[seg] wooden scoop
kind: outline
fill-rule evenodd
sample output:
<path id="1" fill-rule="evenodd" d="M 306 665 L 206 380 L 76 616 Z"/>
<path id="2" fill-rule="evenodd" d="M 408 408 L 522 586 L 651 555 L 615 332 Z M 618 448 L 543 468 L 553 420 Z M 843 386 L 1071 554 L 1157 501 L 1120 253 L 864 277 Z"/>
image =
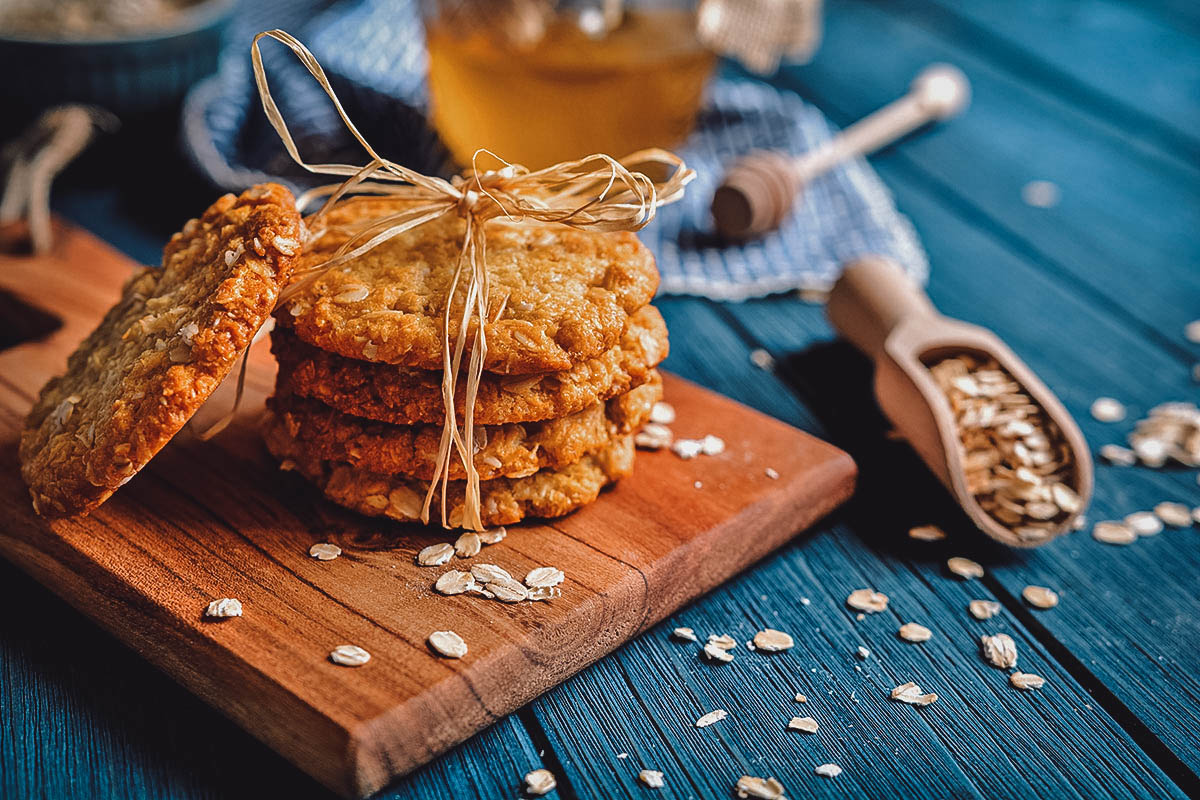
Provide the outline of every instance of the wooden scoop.
<path id="1" fill-rule="evenodd" d="M 875 364 L 875 391 L 882 410 L 983 532 L 1000 542 L 1020 548 L 1041 545 L 1071 528 L 1090 501 L 1093 487 L 1093 467 L 1089 448 L 1073 418 L 1041 380 L 991 331 L 940 315 L 925 294 L 892 262 L 872 255 L 848 265 L 832 290 L 827 303 L 827 314 L 835 330 L 872 358 Z M 960 438 L 949 402 L 926 365 L 955 354 L 990 356 L 1008 371 L 1060 430 L 1073 456 L 1073 476 L 1066 482 L 1080 498 L 1080 508 L 1037 540 L 1024 539 L 986 512 L 967 488 Z"/>
<path id="2" fill-rule="evenodd" d="M 806 184 L 848 158 L 870 153 L 931 121 L 948 119 L 960 113 L 969 103 L 970 89 L 966 76 L 957 68 L 947 64 L 935 64 L 925 68 L 913 81 L 907 94 L 849 127 L 822 145 L 800 156 L 765 150 L 752 152 L 735 162 L 727 171 L 713 198 L 711 208 L 717 230 L 728 238 L 742 240 L 777 228 L 789 212 L 796 197 Z"/>

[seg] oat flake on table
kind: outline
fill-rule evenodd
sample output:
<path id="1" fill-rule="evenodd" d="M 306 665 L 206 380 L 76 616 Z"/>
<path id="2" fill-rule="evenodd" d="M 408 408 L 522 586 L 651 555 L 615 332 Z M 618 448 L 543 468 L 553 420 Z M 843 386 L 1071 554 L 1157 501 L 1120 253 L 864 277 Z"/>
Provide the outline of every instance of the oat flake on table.
<path id="1" fill-rule="evenodd" d="M 708 642 L 703 646 L 702 653 L 707 660 L 714 661 L 720 663 L 728 663 L 734 661 L 734 656 L 732 652 L 712 642 Z"/>
<path id="2" fill-rule="evenodd" d="M 464 640 L 455 631 L 435 631 L 428 636 L 428 644 L 439 654 L 447 658 L 457 659 L 466 656 L 468 648 Z"/>
<path id="3" fill-rule="evenodd" d="M 939 697 L 934 693 L 926 693 L 914 682 L 908 682 L 893 688 L 889 695 L 892 700 L 916 706 L 923 706 L 928 705 L 936 701 Z"/>
<path id="4" fill-rule="evenodd" d="M 206 608 L 204 616 L 210 618 L 222 618 L 241 617 L 243 613 L 243 608 L 241 602 L 235 598 L 221 598 L 210 602 Z"/>
<path id="5" fill-rule="evenodd" d="M 854 590 L 848 597 L 846 603 L 850 608 L 869 613 L 878 613 L 886 610 L 889 602 L 888 596 L 869 588 Z"/>
<path id="6" fill-rule="evenodd" d="M 336 545 L 329 543 L 318 543 L 311 546 L 309 553 L 310 557 L 314 558 L 321 561 L 327 561 L 334 560 L 342 554 L 342 549 Z"/>
<path id="7" fill-rule="evenodd" d="M 826 763 L 818 766 L 814 769 L 816 775 L 828 778 L 835 778 L 844 772 L 841 767 L 832 763 Z"/>
<path id="8" fill-rule="evenodd" d="M 1110 521 L 1102 521 L 1096 523 L 1093 529 L 1092 535 L 1095 540 L 1103 543 L 1115 545 L 1126 545 L 1131 544 L 1137 540 L 1138 536 L 1129 526 L 1122 522 Z"/>
<path id="9" fill-rule="evenodd" d="M 922 525 L 911 528 L 908 533 L 909 537 L 915 540 L 922 541 L 936 541 L 945 539 L 947 534 L 939 527 L 935 525 Z"/>
<path id="10" fill-rule="evenodd" d="M 973 560 L 961 557 L 952 557 L 947 560 L 946 565 L 949 571 L 953 574 L 965 580 L 981 578 L 985 575 L 984 570 L 982 566 Z"/>
<path id="11" fill-rule="evenodd" d="M 1137 454 L 1131 449 L 1115 444 L 1106 444 L 1101 447 L 1099 451 L 1101 458 L 1113 465 L 1120 466 L 1132 466 L 1137 463 Z"/>
<path id="12" fill-rule="evenodd" d="M 525 585 L 531 589 L 540 588 L 547 588 L 556 586 L 562 583 L 565 578 L 564 572 L 560 569 L 553 567 L 538 567 L 530 571 L 526 576 L 525 581 Z"/>
<path id="13" fill-rule="evenodd" d="M 793 637 L 784 632 L 773 629 L 765 629 L 756 633 L 753 639 L 753 645 L 758 650 L 766 652 L 779 652 L 792 648 L 794 644 Z"/>
<path id="14" fill-rule="evenodd" d="M 688 627 L 677 627 L 672 632 L 671 636 L 676 639 L 682 641 L 697 642 L 698 638 L 692 628 Z"/>
<path id="15" fill-rule="evenodd" d="M 482 540 L 478 533 L 474 532 L 466 532 L 459 536 L 453 545 L 455 554 L 461 558 L 470 558 L 478 554 L 482 547 Z"/>
<path id="16" fill-rule="evenodd" d="M 1146 511 L 1139 511 L 1127 515 L 1124 519 L 1124 523 L 1139 536 L 1152 536 L 1161 533 L 1163 529 L 1163 522 L 1154 513 Z"/>
<path id="17" fill-rule="evenodd" d="M 655 403 L 651 410 L 650 419 L 652 423 L 663 425 L 670 425 L 676 421 L 676 413 L 675 409 L 671 404 L 664 401 L 660 401 Z"/>
<path id="18" fill-rule="evenodd" d="M 997 615 L 1001 611 L 1001 606 L 999 602 L 990 600 L 971 600 L 968 605 L 969 612 L 976 620 L 987 620 Z"/>
<path id="19" fill-rule="evenodd" d="M 503 540 L 507 535 L 507 531 L 505 527 L 501 526 L 488 530 L 479 532 L 478 535 L 482 543 L 486 545 L 491 545 L 496 544 Z"/>
<path id="20" fill-rule="evenodd" d="M 1172 527 L 1190 527 L 1193 523 L 1191 511 L 1184 503 L 1164 501 L 1155 505 L 1154 512 L 1163 523 Z"/>
<path id="21" fill-rule="evenodd" d="M 417 564 L 421 566 L 439 566 L 448 562 L 455 555 L 455 550 L 454 546 L 448 543 L 437 543 L 439 544 L 430 545 L 419 551 L 416 558 Z"/>
<path id="22" fill-rule="evenodd" d="M 1100 397 L 1093 402 L 1090 408 L 1091 415 L 1098 421 L 1111 423 L 1120 421 L 1124 419 L 1126 415 L 1126 411 L 1125 406 L 1115 399 L 1108 397 Z"/>
<path id="23" fill-rule="evenodd" d="M 650 788 L 662 788 L 665 784 L 664 779 L 664 775 L 661 771 L 644 769 L 639 772 L 638 777 L 641 782 Z"/>
<path id="24" fill-rule="evenodd" d="M 989 663 L 998 668 L 1007 669 L 1015 667 L 1018 659 L 1016 644 L 1012 637 L 1003 633 L 992 635 L 981 635 L 980 640 L 981 651 L 984 657 Z"/>
<path id="25" fill-rule="evenodd" d="M 785 789 L 781 783 L 773 777 L 765 779 L 751 776 L 741 776 L 735 786 L 735 792 L 738 798 L 754 798 L 758 800 L 786 800 L 784 796 Z"/>
<path id="26" fill-rule="evenodd" d="M 723 720 L 727 718 L 728 714 L 724 709 L 717 709 L 705 714 L 695 721 L 694 727 L 703 728 Z"/>
<path id="27" fill-rule="evenodd" d="M 451 570 L 440 576 L 435 583 L 434 587 L 437 592 L 444 595 L 457 595 L 476 589 L 475 579 L 471 573 L 457 570 Z"/>
<path id="28" fill-rule="evenodd" d="M 727 634 L 710 634 L 707 640 L 708 643 L 723 650 L 731 650 L 737 648 L 737 641 Z"/>
<path id="29" fill-rule="evenodd" d="M 819 729 L 819 725 L 815 719 L 811 717 L 794 717 L 787 723 L 787 728 L 805 733 L 815 733 Z"/>
<path id="30" fill-rule="evenodd" d="M 371 657 L 370 653 L 358 645 L 343 644 L 334 648 L 329 655 L 330 660 L 334 663 L 342 666 L 353 667 L 361 666 L 367 663 Z"/>
<path id="31" fill-rule="evenodd" d="M 918 643 L 927 641 L 932 638 L 932 631 L 928 628 L 917 623 L 908 622 L 901 626 L 898 631 L 898 636 L 902 639 L 909 642 Z"/>
<path id="32" fill-rule="evenodd" d="M 531 771 L 524 776 L 525 788 L 526 793 L 530 795 L 539 796 L 545 795 L 557 787 L 556 777 L 548 769 L 540 768 Z"/>
<path id="33" fill-rule="evenodd" d="M 1037 675 L 1018 671 L 1011 674 L 1009 678 L 1010 684 L 1017 689 L 1026 690 L 1034 690 L 1041 689 L 1045 683 L 1045 679 Z"/>
<path id="34" fill-rule="evenodd" d="M 1024 588 L 1022 592 L 1023 599 L 1030 605 L 1039 609 L 1049 609 L 1057 606 L 1059 599 L 1059 595 L 1055 592 L 1047 587 L 1033 585 L 1029 585 Z"/>

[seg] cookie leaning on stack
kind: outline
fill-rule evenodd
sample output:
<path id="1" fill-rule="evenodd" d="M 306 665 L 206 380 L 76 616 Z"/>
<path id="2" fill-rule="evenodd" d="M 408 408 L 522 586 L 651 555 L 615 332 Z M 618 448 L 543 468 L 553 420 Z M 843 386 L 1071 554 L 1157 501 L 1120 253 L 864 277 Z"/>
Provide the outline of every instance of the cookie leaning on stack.
<path id="1" fill-rule="evenodd" d="M 480 476 L 481 519 L 485 526 L 512 524 L 526 517 L 558 517 L 595 500 L 603 487 L 632 471 L 633 437 L 662 393 L 655 367 L 667 355 L 667 332 L 660 314 L 649 304 L 659 281 L 652 257 L 632 233 L 598 233 L 553 226 L 492 220 L 485 230 L 490 303 L 484 327 L 487 350 L 475 404 L 474 465 Z M 446 306 L 464 235 L 464 220 L 449 214 L 393 238 L 328 273 L 280 306 L 271 344 L 280 366 L 266 439 L 275 456 L 321 488 L 335 502 L 364 513 L 406 521 L 419 519 L 435 468 L 444 422 L 442 375 Z M 378 219 L 409 207 L 412 201 L 358 197 L 331 209 L 307 246 L 298 271 L 327 261 L 343 243 Z M 446 501 L 450 525 L 463 525 L 464 465 L 455 457 L 450 460 Z M 460 319 L 464 292 L 460 287 L 449 310 L 451 320 Z M 465 408 L 465 381 L 459 381 L 455 403 L 460 420 Z M 467 340 L 473 342 L 478 328 L 472 321 Z"/>

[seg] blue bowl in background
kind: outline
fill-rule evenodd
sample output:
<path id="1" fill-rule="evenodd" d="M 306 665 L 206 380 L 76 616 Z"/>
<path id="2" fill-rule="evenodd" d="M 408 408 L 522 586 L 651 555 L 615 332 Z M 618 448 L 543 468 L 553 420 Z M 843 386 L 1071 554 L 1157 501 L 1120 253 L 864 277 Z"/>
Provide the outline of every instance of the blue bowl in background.
<path id="1" fill-rule="evenodd" d="M 187 90 L 199 80 L 216 71 L 222 40 L 238 0 L 202 0 L 182 10 L 170 26 L 126 35 L 54 38 L 42 35 L 26 35 L 0 30 L 0 74 L 7 78 L 0 82 L 0 99 L 7 107 L 33 111 L 63 103 L 74 102 L 97 105 L 120 116 L 149 114 L 177 107 Z"/>

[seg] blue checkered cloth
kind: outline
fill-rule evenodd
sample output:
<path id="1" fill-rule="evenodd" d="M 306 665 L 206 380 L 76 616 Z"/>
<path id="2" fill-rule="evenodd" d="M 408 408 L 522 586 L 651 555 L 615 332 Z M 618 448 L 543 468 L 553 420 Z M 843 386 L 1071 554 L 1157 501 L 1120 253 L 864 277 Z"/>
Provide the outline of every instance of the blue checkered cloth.
<path id="1" fill-rule="evenodd" d="M 888 190 L 864 159 L 851 160 L 810 183 L 781 229 L 749 243 L 731 246 L 714 237 L 708 204 L 726 163 L 754 148 L 803 153 L 831 137 L 832 127 L 821 112 L 795 95 L 752 80 L 722 77 L 713 80 L 695 130 L 678 152 L 699 174 L 680 203 L 665 207 L 641 235 L 658 260 L 663 292 L 737 300 L 797 289 L 828 289 L 846 261 L 869 252 L 889 256 L 921 282 L 928 274 L 927 258 L 909 221 L 896 210 Z M 282 27 L 305 41 L 321 62 L 351 117 L 380 153 L 427 174 L 449 175 L 455 168 L 426 119 L 425 49 L 415 0 L 347 0 L 333 4 L 296 0 L 258 0 L 243 4 L 218 74 L 195 87 L 185 102 L 182 127 L 185 150 L 202 172 L 223 189 L 236 190 L 266 179 L 281 180 L 299 189 L 315 181 L 291 162 L 265 118 L 254 92 L 247 47 L 254 33 L 267 28 Z M 272 90 L 308 162 L 365 163 L 365 155 L 345 131 L 316 83 L 284 47 L 265 41 L 263 51 Z"/>

